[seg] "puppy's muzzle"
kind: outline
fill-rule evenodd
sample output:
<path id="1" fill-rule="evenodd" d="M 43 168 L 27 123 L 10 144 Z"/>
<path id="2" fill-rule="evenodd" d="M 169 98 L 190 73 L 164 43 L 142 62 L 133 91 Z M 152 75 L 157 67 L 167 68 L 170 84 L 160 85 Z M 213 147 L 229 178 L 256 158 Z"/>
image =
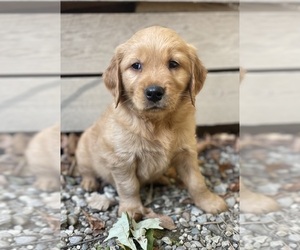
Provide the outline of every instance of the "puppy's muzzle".
<path id="1" fill-rule="evenodd" d="M 161 101 L 165 93 L 165 91 L 162 87 L 155 85 L 151 85 L 145 89 L 145 97 L 146 97 L 148 101 L 150 101 L 154 103 Z"/>

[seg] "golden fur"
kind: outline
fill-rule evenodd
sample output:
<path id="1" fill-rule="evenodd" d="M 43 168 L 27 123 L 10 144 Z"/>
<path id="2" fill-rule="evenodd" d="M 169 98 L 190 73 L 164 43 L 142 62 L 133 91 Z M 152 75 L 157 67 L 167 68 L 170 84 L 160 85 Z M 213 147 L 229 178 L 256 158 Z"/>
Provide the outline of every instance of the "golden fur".
<path id="1" fill-rule="evenodd" d="M 197 159 L 195 131 L 195 97 L 202 88 L 206 75 L 206 70 L 198 58 L 195 48 L 185 42 L 172 30 L 157 26 L 153 26 L 137 32 L 126 42 L 118 47 L 104 76 L 104 82 L 114 97 L 115 101 L 95 124 L 86 130 L 79 141 L 76 153 L 79 172 L 82 176 L 82 187 L 89 191 L 97 189 L 98 185 L 96 177 L 100 177 L 115 186 L 120 199 L 119 213 L 126 211 L 131 215 L 146 214 L 148 210 L 143 206 L 139 194 L 141 186 L 154 181 L 162 176 L 169 166 L 175 166 L 179 176 L 186 186 L 196 205 L 207 212 L 215 213 L 226 210 L 227 206 L 222 199 L 208 190 L 204 179 L 199 170 Z M 154 104 L 145 97 L 145 90 L 152 85 L 161 86 L 165 92 L 162 99 Z M 135 63 L 139 63 L 140 69 Z"/>
<path id="2" fill-rule="evenodd" d="M 28 166 L 29 171 L 36 176 L 35 186 L 40 189 L 46 191 L 55 191 L 60 189 L 60 126 L 56 124 L 41 131 L 35 135 L 29 143 L 25 152 L 26 159 Z"/>

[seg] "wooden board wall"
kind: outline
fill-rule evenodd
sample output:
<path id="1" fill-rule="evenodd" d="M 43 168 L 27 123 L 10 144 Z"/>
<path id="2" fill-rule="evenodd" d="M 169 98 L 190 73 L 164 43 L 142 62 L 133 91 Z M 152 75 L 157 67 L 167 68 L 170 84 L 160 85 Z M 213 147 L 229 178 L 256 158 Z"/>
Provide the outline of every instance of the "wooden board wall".
<path id="1" fill-rule="evenodd" d="M 126 40 L 138 29 L 155 24 L 163 25 L 175 29 L 183 38 L 197 47 L 199 55 L 210 72 L 205 87 L 197 98 L 197 125 L 216 125 L 241 122 L 245 125 L 300 123 L 300 119 L 295 107 L 300 107 L 299 89 L 300 75 L 300 25 L 299 4 L 295 1 L 291 4 L 267 4 L 273 0 L 258 1 L 242 0 L 239 10 L 234 1 L 200 1 L 195 1 L 198 7 L 193 9 L 182 7 L 181 3 L 176 4 L 165 1 L 154 5 L 151 1 L 137 1 L 134 13 L 85 13 L 61 14 L 54 12 L 60 9 L 55 5 L 49 13 L 32 13 L 19 13 L 0 14 L 0 98 L 0 109 L 1 117 L 0 132 L 35 131 L 57 122 L 60 111 L 63 131 L 81 131 L 94 121 L 112 99 L 104 87 L 100 76 L 107 66 L 116 46 Z M 239 91 L 239 76 L 237 69 L 241 66 L 248 71 Z M 59 79 L 61 73 L 69 78 Z"/>
<path id="2" fill-rule="evenodd" d="M 67 78 L 62 80 L 62 106 L 61 121 L 62 123 L 62 131 L 79 131 L 91 125 L 103 112 L 112 101 L 112 97 L 108 90 L 105 87 L 101 78 Z M 216 124 L 232 124 L 239 120 L 239 90 L 239 74 L 223 73 L 221 74 L 209 74 L 203 89 L 197 97 L 196 101 L 197 113 L 197 123 L 215 125 L 216 121 L 220 121 Z M 216 100 L 222 100 L 217 102 Z"/>

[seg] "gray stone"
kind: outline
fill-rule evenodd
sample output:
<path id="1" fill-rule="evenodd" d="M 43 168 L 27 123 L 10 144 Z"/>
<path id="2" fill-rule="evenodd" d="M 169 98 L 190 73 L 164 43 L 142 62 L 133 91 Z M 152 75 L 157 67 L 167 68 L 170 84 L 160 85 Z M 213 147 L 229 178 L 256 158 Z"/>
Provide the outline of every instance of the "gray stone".
<path id="1" fill-rule="evenodd" d="M 279 189 L 281 186 L 281 184 L 275 183 L 266 183 L 268 184 L 258 186 L 258 191 L 263 193 L 265 194 L 272 195 L 276 195 L 278 193 Z"/>
<path id="2" fill-rule="evenodd" d="M 185 242 L 184 245 L 187 249 L 190 249 L 191 247 L 191 243 L 189 242 Z"/>
<path id="3" fill-rule="evenodd" d="M 171 239 L 168 237 L 164 237 L 160 240 L 162 241 L 168 245 L 171 245 L 172 243 Z"/>
<path id="4" fill-rule="evenodd" d="M 70 214 L 69 216 L 68 214 L 68 218 L 67 221 L 68 219 L 68 224 L 71 225 L 76 225 L 78 221 L 78 216 L 74 214 Z"/>
<path id="5" fill-rule="evenodd" d="M 288 233 L 285 231 L 279 231 L 275 233 L 277 234 L 276 235 L 280 236 L 278 237 L 283 237 L 287 236 Z"/>
<path id="6" fill-rule="evenodd" d="M 2 213 L 0 215 L 0 226 L 6 225 L 11 223 L 11 219 L 12 219 L 10 214 Z"/>
<path id="7" fill-rule="evenodd" d="M 197 216 L 203 213 L 198 207 L 193 206 L 191 210 L 191 214 Z"/>
<path id="8" fill-rule="evenodd" d="M 13 221 L 14 225 L 23 225 L 27 224 L 29 220 L 28 216 L 20 214 L 17 214 L 13 216 Z"/>
<path id="9" fill-rule="evenodd" d="M 211 238 L 212 242 L 218 243 L 221 239 L 221 237 L 219 236 L 215 236 Z"/>
<path id="10" fill-rule="evenodd" d="M 235 196 L 234 198 L 233 196 L 228 198 L 227 197 L 226 202 L 229 208 L 230 207 L 231 208 L 232 206 L 233 208 L 236 203 L 236 201 Z"/>
<path id="11" fill-rule="evenodd" d="M 300 235 L 298 234 L 290 234 L 288 237 L 289 240 L 293 242 L 300 242 Z"/>
<path id="12" fill-rule="evenodd" d="M 44 228 L 40 230 L 40 233 L 44 235 L 53 235 L 53 230 L 50 228 Z"/>
<path id="13" fill-rule="evenodd" d="M 228 186 L 228 184 L 224 183 L 220 183 L 220 184 L 214 187 L 214 192 L 220 195 L 222 195 L 226 194 Z"/>
<path id="14" fill-rule="evenodd" d="M 10 233 L 3 230 L 1 230 L 0 233 L 0 239 L 8 239 L 13 237 L 14 236 Z"/>
<path id="15" fill-rule="evenodd" d="M 37 244 L 35 248 L 35 250 L 46 250 L 47 248 L 48 247 L 44 244 Z"/>
<path id="16" fill-rule="evenodd" d="M 280 241 L 271 241 L 270 243 L 270 247 L 274 248 L 284 246 L 284 243 L 283 242 L 279 240 Z"/>
<path id="17" fill-rule="evenodd" d="M 185 219 L 184 218 L 180 218 L 179 221 L 180 224 L 185 227 L 189 227 L 189 225 Z"/>
<path id="18" fill-rule="evenodd" d="M 198 229 L 196 228 L 192 228 L 191 233 L 191 234 L 196 235 L 198 235 L 200 233 Z"/>
<path id="19" fill-rule="evenodd" d="M 198 217 L 197 218 L 197 222 L 201 224 L 203 224 L 207 222 L 207 218 L 206 214 L 204 214 Z"/>
<path id="20" fill-rule="evenodd" d="M 238 242 L 240 239 L 240 235 L 236 234 L 234 234 L 233 237 L 232 237 L 234 241 Z"/>
<path id="21" fill-rule="evenodd" d="M 249 250 L 250 250 L 254 249 L 252 245 L 253 244 L 247 243 L 244 245 L 244 249 Z"/>
<path id="22" fill-rule="evenodd" d="M 84 230 L 84 234 L 88 235 L 93 233 L 93 230 L 91 228 L 87 228 Z"/>
<path id="23" fill-rule="evenodd" d="M 295 249 L 299 246 L 298 245 L 294 243 L 290 243 L 289 246 L 290 248 Z"/>
<path id="24" fill-rule="evenodd" d="M 37 240 L 37 237 L 35 236 L 28 235 L 24 235 L 22 236 L 18 236 L 14 238 L 15 242 L 18 244 L 29 244 Z"/>
<path id="25" fill-rule="evenodd" d="M 227 248 L 230 244 L 231 243 L 227 240 L 225 241 L 224 241 L 221 243 L 222 247 L 227 249 Z"/>
<path id="26" fill-rule="evenodd" d="M 277 200 L 277 202 L 283 207 L 290 207 L 294 202 L 294 200 L 290 197 L 284 197 Z"/>
<path id="27" fill-rule="evenodd" d="M 266 236 L 256 236 L 258 237 L 254 237 L 253 240 L 254 242 L 258 242 L 262 244 L 262 243 L 267 242 L 265 241 L 269 238 Z"/>
<path id="28" fill-rule="evenodd" d="M 11 246 L 10 245 L 10 243 L 2 240 L 0 240 L 0 248 L 3 248 Z"/>
<path id="29" fill-rule="evenodd" d="M 82 241 L 83 237 L 78 235 L 73 235 L 75 236 L 72 236 L 69 238 L 69 242 L 72 244 L 74 244 L 78 243 Z"/>

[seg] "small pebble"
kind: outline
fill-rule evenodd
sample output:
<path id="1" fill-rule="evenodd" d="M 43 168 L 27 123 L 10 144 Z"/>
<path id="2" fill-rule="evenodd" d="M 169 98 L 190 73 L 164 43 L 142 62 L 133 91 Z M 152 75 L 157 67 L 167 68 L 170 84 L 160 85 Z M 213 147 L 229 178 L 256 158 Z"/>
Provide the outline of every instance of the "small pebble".
<path id="1" fill-rule="evenodd" d="M 276 236 L 277 235 L 280 237 L 285 237 L 288 233 L 284 231 L 280 231 L 276 232 Z"/>
<path id="2" fill-rule="evenodd" d="M 289 240 L 293 242 L 300 242 L 300 235 L 298 234 L 290 234 L 288 237 Z"/>
<path id="3" fill-rule="evenodd" d="M 84 234 L 88 235 L 93 233 L 93 230 L 90 228 L 85 228 L 84 230 Z"/>
<path id="4" fill-rule="evenodd" d="M 204 214 L 198 217 L 197 218 L 197 222 L 201 224 L 203 224 L 207 222 L 207 218 L 206 214 Z"/>
<path id="5" fill-rule="evenodd" d="M 258 237 L 253 237 L 253 241 L 256 242 L 258 242 L 262 244 L 262 243 L 267 242 L 265 241 L 269 238 L 266 236 L 256 236 Z"/>
<path id="6" fill-rule="evenodd" d="M 294 202 L 293 198 L 289 197 L 283 197 L 285 198 L 281 198 L 276 201 L 280 204 L 280 206 L 289 208 Z"/>
<path id="7" fill-rule="evenodd" d="M 164 237 L 160 240 L 162 241 L 168 245 L 171 245 L 172 243 L 172 242 L 169 237 Z"/>
<path id="8" fill-rule="evenodd" d="M 192 228 L 191 233 L 191 234 L 196 235 L 198 235 L 200 233 L 198 229 L 196 228 Z"/>
<path id="9" fill-rule="evenodd" d="M 74 235 L 76 236 L 71 236 L 69 239 L 69 241 L 71 244 L 75 244 L 81 242 L 83 238 L 84 237 L 80 236 Z"/>
<path id="10" fill-rule="evenodd" d="M 0 248 L 1 248 L 5 249 L 3 248 L 8 247 L 10 246 L 10 243 L 2 240 L 0 240 Z"/>
<path id="11" fill-rule="evenodd" d="M 189 225 L 185 219 L 184 218 L 180 218 L 179 221 L 180 224 L 185 227 L 189 227 Z"/>
<path id="12" fill-rule="evenodd" d="M 271 241 L 270 243 L 270 247 L 274 248 L 284 246 L 284 243 L 281 241 Z"/>
<path id="13" fill-rule="evenodd" d="M 23 235 L 25 236 L 18 236 L 14 238 L 14 239 L 16 243 L 21 245 L 22 244 L 29 244 L 37 240 L 37 237 L 33 236 L 27 236 Z"/>
<path id="14" fill-rule="evenodd" d="M 198 207 L 193 206 L 191 210 L 191 214 L 197 216 L 203 213 Z"/>
<path id="15" fill-rule="evenodd" d="M 68 219 L 67 220 L 69 225 L 76 225 L 78 221 L 78 216 L 74 214 L 70 214 L 69 216 L 68 214 Z"/>

